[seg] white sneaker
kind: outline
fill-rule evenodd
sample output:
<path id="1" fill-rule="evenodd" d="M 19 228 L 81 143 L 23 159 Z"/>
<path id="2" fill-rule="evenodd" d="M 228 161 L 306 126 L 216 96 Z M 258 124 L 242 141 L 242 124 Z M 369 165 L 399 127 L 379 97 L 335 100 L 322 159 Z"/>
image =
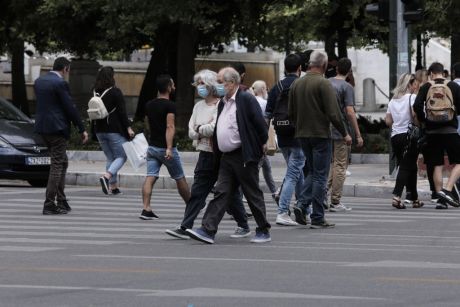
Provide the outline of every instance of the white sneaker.
<path id="1" fill-rule="evenodd" d="M 336 205 L 331 205 L 329 211 L 332 212 L 351 211 L 352 209 L 351 207 L 347 207 L 344 205 L 340 203 Z"/>
<path id="2" fill-rule="evenodd" d="M 351 172 L 347 170 L 346 173 L 347 178 L 349 176 L 351 176 Z"/>
<path id="3" fill-rule="evenodd" d="M 278 214 L 276 218 L 276 224 L 280 225 L 289 226 L 297 226 L 298 224 L 298 223 L 292 220 L 290 216 L 286 213 L 281 213 L 283 214 Z"/>

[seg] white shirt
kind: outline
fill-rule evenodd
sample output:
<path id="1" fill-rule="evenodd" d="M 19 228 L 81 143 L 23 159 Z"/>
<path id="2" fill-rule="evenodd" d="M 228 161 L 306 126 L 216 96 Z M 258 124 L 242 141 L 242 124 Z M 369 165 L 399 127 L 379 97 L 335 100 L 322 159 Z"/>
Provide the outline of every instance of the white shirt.
<path id="1" fill-rule="evenodd" d="M 241 147 L 241 140 L 238 127 L 236 116 L 236 102 L 235 102 L 237 90 L 229 100 L 225 97 L 223 98 L 224 106 L 220 115 L 217 122 L 217 129 L 216 131 L 219 150 L 222 152 L 230 152 L 237 149 Z"/>
<path id="2" fill-rule="evenodd" d="M 263 98 L 260 96 L 255 96 L 255 97 L 257 100 L 259 104 L 262 111 L 262 115 L 266 116 L 265 115 L 265 111 L 267 103 L 267 100 Z"/>
<path id="3" fill-rule="evenodd" d="M 407 132 L 409 123 L 412 121 L 411 109 L 413 109 L 409 107 L 409 97 L 410 99 L 411 107 L 412 107 L 415 101 L 416 95 L 412 94 L 406 94 L 399 98 L 395 99 L 391 99 L 388 105 L 387 113 L 391 114 L 393 121 L 391 136 L 392 137 L 395 135 Z"/>
<path id="4" fill-rule="evenodd" d="M 216 121 L 217 113 L 217 104 L 208 105 L 205 100 L 201 100 L 195 104 L 192 115 L 189 121 L 189 138 L 193 140 L 193 144 L 196 149 L 200 151 L 213 152 L 211 140 L 213 134 Z M 196 132 L 196 128 L 200 125 L 199 133 Z"/>

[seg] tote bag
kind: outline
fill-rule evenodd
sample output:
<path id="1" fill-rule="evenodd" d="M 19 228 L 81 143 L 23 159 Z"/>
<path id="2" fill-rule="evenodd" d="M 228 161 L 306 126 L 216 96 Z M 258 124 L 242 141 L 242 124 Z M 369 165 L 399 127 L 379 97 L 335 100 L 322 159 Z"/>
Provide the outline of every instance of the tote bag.
<path id="1" fill-rule="evenodd" d="M 147 148 L 148 150 L 148 143 L 143 133 L 141 133 L 136 135 L 132 141 L 126 142 L 122 145 L 129 161 L 134 169 L 137 170 L 141 167 L 146 164 Z"/>

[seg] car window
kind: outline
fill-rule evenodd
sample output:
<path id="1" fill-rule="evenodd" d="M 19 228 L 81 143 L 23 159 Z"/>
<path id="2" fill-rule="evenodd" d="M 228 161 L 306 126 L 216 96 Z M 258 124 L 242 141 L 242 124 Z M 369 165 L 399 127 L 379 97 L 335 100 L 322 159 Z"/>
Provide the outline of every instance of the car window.
<path id="1" fill-rule="evenodd" d="M 22 121 L 26 121 L 29 122 L 30 120 L 26 115 L 9 102 L 3 99 L 0 99 L 0 120 Z"/>

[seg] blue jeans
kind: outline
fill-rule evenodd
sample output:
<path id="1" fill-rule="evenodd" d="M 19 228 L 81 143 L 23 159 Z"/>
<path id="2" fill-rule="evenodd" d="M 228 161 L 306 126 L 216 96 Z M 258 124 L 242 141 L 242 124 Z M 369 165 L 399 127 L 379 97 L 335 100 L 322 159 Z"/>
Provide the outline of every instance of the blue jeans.
<path id="1" fill-rule="evenodd" d="M 117 183 L 117 175 L 118 171 L 122 168 L 127 159 L 125 152 L 122 146 L 123 143 L 127 142 L 127 139 L 118 133 L 96 133 L 97 138 L 104 153 L 107 159 L 106 164 L 106 171 L 113 175 L 108 182 L 113 185 Z"/>
<path id="2" fill-rule="evenodd" d="M 312 203 L 313 210 L 311 216 L 310 215 L 312 222 L 322 222 L 324 219 L 324 212 L 323 203 L 326 196 L 327 181 L 330 168 L 332 149 L 332 143 L 330 138 L 300 138 L 301 145 L 306 159 L 305 162 L 306 169 L 305 170 L 306 175 L 304 179 L 305 183 L 304 196 L 307 204 Z"/>
<path id="3" fill-rule="evenodd" d="M 286 162 L 287 166 L 285 177 L 283 181 L 283 185 L 281 190 L 278 210 L 278 214 L 287 213 L 289 209 L 291 199 L 295 190 L 295 194 L 300 203 L 302 203 L 301 198 L 301 194 L 304 181 L 303 170 L 305 162 L 305 157 L 301 147 L 280 147 L 281 151 Z"/>

